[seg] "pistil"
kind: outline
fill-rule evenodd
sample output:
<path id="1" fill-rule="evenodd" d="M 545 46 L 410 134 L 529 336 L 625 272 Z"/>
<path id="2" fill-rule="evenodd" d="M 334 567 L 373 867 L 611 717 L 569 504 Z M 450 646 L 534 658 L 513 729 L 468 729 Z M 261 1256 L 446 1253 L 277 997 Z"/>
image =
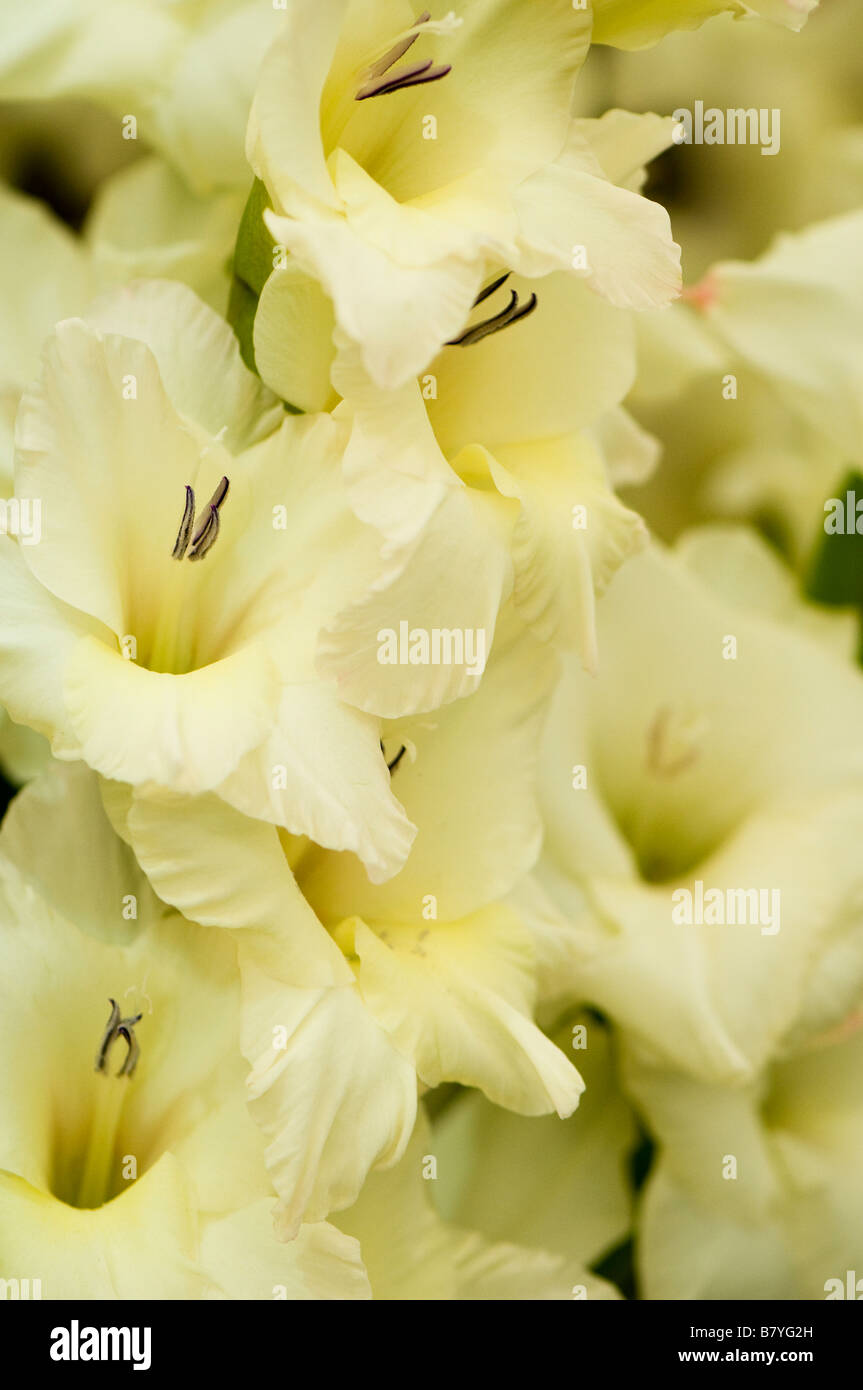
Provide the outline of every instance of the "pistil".
<path id="1" fill-rule="evenodd" d="M 96 1098 L 75 1203 L 78 1208 L 91 1209 L 101 1206 L 108 1200 L 112 1187 L 112 1170 L 116 1162 L 117 1140 L 129 1083 L 139 1060 L 140 1050 L 134 1027 L 143 1018 L 141 1014 L 122 1019 L 116 1000 L 110 999 L 111 1013 L 96 1058 L 95 1069 L 99 1075 Z M 108 1074 L 108 1060 L 117 1038 L 126 1042 L 127 1053 L 115 1076 Z"/>

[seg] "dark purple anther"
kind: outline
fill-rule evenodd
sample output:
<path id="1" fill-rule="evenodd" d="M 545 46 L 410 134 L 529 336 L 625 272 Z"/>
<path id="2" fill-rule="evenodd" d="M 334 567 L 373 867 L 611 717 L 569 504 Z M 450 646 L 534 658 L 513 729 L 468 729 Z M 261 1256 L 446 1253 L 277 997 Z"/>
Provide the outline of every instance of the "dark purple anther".
<path id="1" fill-rule="evenodd" d="M 179 529 L 172 553 L 172 557 L 180 561 L 185 555 L 194 521 L 195 507 L 195 499 L 194 492 L 190 485 L 185 485 L 185 501 L 184 510 Z"/>
<path id="2" fill-rule="evenodd" d="M 467 329 L 460 335 L 452 340 L 448 340 L 446 345 L 470 346 L 528 316 L 537 306 L 537 297 L 534 292 L 525 304 L 519 304 L 517 291 L 510 291 L 510 302 L 505 309 L 488 319 Z M 483 295 L 476 302 L 481 302 Z"/>
<path id="3" fill-rule="evenodd" d="M 218 537 L 220 525 L 218 508 L 210 503 L 206 519 L 194 536 L 188 557 L 191 561 L 200 560 L 209 552 Z"/>

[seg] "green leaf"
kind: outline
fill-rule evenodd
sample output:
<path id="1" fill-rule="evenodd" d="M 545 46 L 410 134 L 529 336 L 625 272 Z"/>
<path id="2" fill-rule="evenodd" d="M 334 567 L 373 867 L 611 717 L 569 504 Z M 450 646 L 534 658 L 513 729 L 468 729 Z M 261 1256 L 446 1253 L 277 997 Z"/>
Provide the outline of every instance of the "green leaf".
<path id="1" fill-rule="evenodd" d="M 265 185 L 256 179 L 250 192 L 239 226 L 234 255 L 234 273 L 241 280 L 259 297 L 265 283 L 274 269 L 273 254 L 275 243 L 264 221 L 264 212 L 272 206 Z"/>
<path id="2" fill-rule="evenodd" d="M 263 181 L 255 179 L 240 222 L 233 259 L 233 276 L 227 313 L 227 318 L 238 339 L 242 358 L 248 368 L 258 376 L 254 345 L 254 324 L 260 295 L 264 285 L 275 268 L 273 252 L 277 243 L 272 238 L 263 219 L 263 213 L 272 206 Z M 283 402 L 286 413 L 303 414 L 301 410 L 289 402 Z"/>
<path id="3" fill-rule="evenodd" d="M 257 374 L 253 336 L 253 330 L 258 301 L 258 296 L 239 278 L 235 274 L 231 287 L 227 312 L 227 319 L 239 341 L 241 355 L 244 362 L 249 369 Z"/>
<path id="4" fill-rule="evenodd" d="M 257 178 L 252 185 L 240 222 L 233 257 L 233 276 L 227 312 L 227 318 L 239 341 L 242 358 L 248 368 L 257 374 L 253 336 L 253 327 L 260 293 L 273 268 L 273 241 L 263 220 L 264 211 L 271 206 L 265 185 Z"/>

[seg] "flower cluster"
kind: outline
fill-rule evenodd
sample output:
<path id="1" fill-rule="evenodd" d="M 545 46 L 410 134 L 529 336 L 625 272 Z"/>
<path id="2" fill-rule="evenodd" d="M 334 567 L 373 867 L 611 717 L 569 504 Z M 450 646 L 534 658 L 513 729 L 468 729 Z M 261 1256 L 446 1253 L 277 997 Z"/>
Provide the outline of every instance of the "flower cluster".
<path id="1" fill-rule="evenodd" d="M 388 1300 L 815 1298 L 863 1264 L 859 1156 L 863 1133 L 863 674 L 857 661 L 863 593 L 853 480 L 863 501 L 863 183 L 816 224 L 791 220 L 772 166 L 803 158 L 773 122 L 787 78 L 704 119 L 716 54 L 775 51 L 789 65 L 825 55 L 815 0 L 464 0 L 451 11 L 416 11 L 403 0 L 2 1 L 0 238 L 0 759 L 11 797 L 0 832 L 0 1291 L 46 1298 Z M 771 244 L 718 239 L 697 178 L 743 202 L 763 174 Z M 716 143 L 747 143 L 745 174 L 709 173 Z M 812 127 L 853 131 L 863 112 L 815 109 Z"/>

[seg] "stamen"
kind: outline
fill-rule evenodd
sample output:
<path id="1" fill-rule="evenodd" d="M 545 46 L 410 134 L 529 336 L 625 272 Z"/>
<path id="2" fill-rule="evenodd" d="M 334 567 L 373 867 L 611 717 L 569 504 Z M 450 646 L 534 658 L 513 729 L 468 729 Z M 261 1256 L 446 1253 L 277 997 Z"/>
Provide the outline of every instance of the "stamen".
<path id="1" fill-rule="evenodd" d="M 392 760 L 387 762 L 388 771 L 392 774 L 397 768 L 406 751 L 406 745 L 402 745 L 399 751 Z M 380 745 L 381 753 L 385 756 L 385 749 L 383 740 L 380 740 Z"/>
<path id="2" fill-rule="evenodd" d="M 118 1003 L 113 999 L 108 999 L 111 1006 L 111 1013 L 96 1060 L 95 1069 L 100 1072 L 105 1072 L 109 1050 L 116 1038 L 121 1037 L 127 1044 L 127 1056 L 116 1075 L 131 1077 L 139 1060 L 140 1048 L 134 1032 L 134 1027 L 144 1016 L 139 1014 L 127 1019 L 121 1017 Z"/>
<path id="3" fill-rule="evenodd" d="M 406 751 L 406 746 L 403 744 L 399 751 L 393 760 L 387 763 L 388 769 L 391 775 L 396 770 Z"/>
<path id="4" fill-rule="evenodd" d="M 378 77 L 385 72 L 406 53 L 419 37 L 419 33 L 412 33 L 397 43 L 377 62 L 368 69 L 368 77 L 373 78 Z M 428 22 L 431 17 L 430 11 L 424 11 L 414 22 L 414 27 L 418 27 Z"/>
<path id="5" fill-rule="evenodd" d="M 506 281 L 512 272 L 505 272 L 482 290 L 478 294 L 473 303 L 473 308 L 477 307 L 500 288 Z"/>
<path id="6" fill-rule="evenodd" d="M 172 558 L 182 560 L 187 549 L 194 521 L 195 507 L 194 490 L 187 484 L 185 490 L 185 506 L 179 529 L 172 553 Z"/>
<path id="7" fill-rule="evenodd" d="M 431 20 L 430 11 L 423 11 L 417 18 L 409 31 L 401 38 L 379 59 L 366 70 L 367 82 L 355 93 L 355 100 L 360 101 L 376 96 L 439 80 L 451 72 L 451 65 L 433 67 L 432 59 L 411 64 L 393 73 L 389 71 L 409 50 L 420 36 L 418 30 Z M 457 22 L 451 14 L 446 21 L 432 27 L 437 32 L 442 32 L 450 21 Z"/>
<path id="8" fill-rule="evenodd" d="M 227 496 L 230 484 L 227 477 L 223 476 L 216 488 L 207 506 L 219 509 Z"/>
<path id="9" fill-rule="evenodd" d="M 228 495 L 230 483 L 227 477 L 223 476 L 216 488 L 207 506 L 205 518 L 191 539 L 191 549 L 189 543 L 195 517 L 195 497 L 193 489 L 187 484 L 184 511 L 176 541 L 172 553 L 173 558 L 181 560 L 188 554 L 187 558 L 191 560 L 200 560 L 208 553 L 218 536 L 220 528 L 219 510 Z"/>
<path id="10" fill-rule="evenodd" d="M 416 64 L 399 71 L 389 78 L 385 76 L 368 83 L 357 92 L 355 97 L 357 101 L 418 85 L 434 82 L 446 76 L 451 70 L 451 65 L 446 65 L 436 68 L 432 67 L 432 59 Z"/>
<path id="11" fill-rule="evenodd" d="M 528 316 L 536 307 L 538 302 L 536 294 L 532 293 L 529 300 L 523 304 L 519 303 L 517 292 L 513 290 L 510 294 L 510 301 L 506 308 L 498 314 L 467 329 L 455 339 L 449 340 L 446 345 L 470 346 Z M 488 297 L 484 293 L 482 297 Z M 477 303 L 482 301 L 478 298 Z"/>
<path id="12" fill-rule="evenodd" d="M 208 508 L 207 518 L 201 526 L 193 539 L 192 545 L 188 557 L 190 561 L 200 560 L 209 552 L 218 537 L 219 531 L 219 515 L 217 507 L 211 504 Z"/>

